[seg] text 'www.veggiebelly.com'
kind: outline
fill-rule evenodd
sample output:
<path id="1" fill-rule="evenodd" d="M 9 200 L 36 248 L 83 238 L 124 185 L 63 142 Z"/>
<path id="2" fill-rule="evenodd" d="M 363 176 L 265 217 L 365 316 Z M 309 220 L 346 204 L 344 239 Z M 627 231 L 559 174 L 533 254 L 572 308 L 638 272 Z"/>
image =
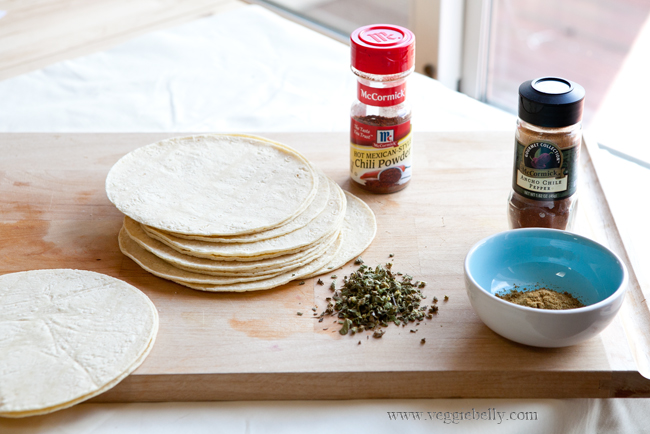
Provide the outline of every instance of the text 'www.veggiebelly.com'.
<path id="1" fill-rule="evenodd" d="M 498 424 L 509 421 L 538 421 L 538 413 L 535 411 L 499 411 L 494 408 L 490 408 L 480 411 L 473 408 L 471 411 L 458 411 L 454 412 L 430 411 L 426 412 L 422 411 L 405 411 L 387 412 L 389 420 L 394 421 L 428 421 L 441 422 L 445 424 L 460 424 L 461 422 L 478 421 L 490 422 Z"/>

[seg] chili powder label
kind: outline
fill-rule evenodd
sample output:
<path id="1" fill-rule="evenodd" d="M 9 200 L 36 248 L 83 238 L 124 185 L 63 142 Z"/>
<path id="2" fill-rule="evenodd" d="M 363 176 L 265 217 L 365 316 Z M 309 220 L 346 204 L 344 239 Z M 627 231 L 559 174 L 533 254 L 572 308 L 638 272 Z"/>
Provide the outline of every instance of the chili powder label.
<path id="1" fill-rule="evenodd" d="M 404 184 L 411 179 L 411 150 L 412 140 L 410 120 L 400 124 L 384 126 L 370 125 L 360 122 L 353 118 L 351 124 L 350 171 L 352 179 L 361 184 L 371 187 L 385 187 Z"/>
<path id="2" fill-rule="evenodd" d="M 515 149 L 515 161 L 513 177 L 513 190 L 525 197 L 535 200 L 557 200 L 566 198 L 574 194 L 577 188 L 577 168 L 579 153 L 579 145 L 568 148 L 562 148 L 551 142 L 533 142 L 527 146 L 516 140 Z"/>

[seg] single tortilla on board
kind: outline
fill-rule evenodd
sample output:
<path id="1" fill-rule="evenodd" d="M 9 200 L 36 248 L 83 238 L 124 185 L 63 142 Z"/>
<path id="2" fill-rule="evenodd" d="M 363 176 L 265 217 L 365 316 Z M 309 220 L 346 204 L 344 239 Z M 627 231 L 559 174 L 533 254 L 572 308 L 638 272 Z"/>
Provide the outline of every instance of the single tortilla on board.
<path id="1" fill-rule="evenodd" d="M 148 236 L 139 223 L 125 217 L 123 226 L 130 238 L 137 242 L 140 246 L 161 259 L 179 268 L 200 273 L 228 275 L 239 275 L 272 274 L 278 271 L 284 271 L 310 262 L 322 253 L 335 240 L 336 234 L 319 244 L 297 253 L 262 260 L 241 262 L 232 260 L 223 261 L 186 255 L 179 252 L 159 241 Z"/>
<path id="2" fill-rule="evenodd" d="M 181 239 L 145 225 L 141 226 L 149 236 L 184 254 L 211 259 L 221 259 L 231 257 L 241 260 L 252 257 L 259 259 L 283 255 L 297 252 L 317 243 L 339 230 L 344 218 L 347 204 L 344 192 L 337 184 L 330 180 L 330 194 L 327 205 L 322 212 L 305 226 L 297 230 L 281 236 L 251 243 L 238 244 L 228 243 L 219 243 L 196 240 Z"/>
<path id="3" fill-rule="evenodd" d="M 145 270 L 159 277 L 170 280 L 193 289 L 212 292 L 241 292 L 263 290 L 272 288 L 282 285 L 318 270 L 334 256 L 340 247 L 341 243 L 340 236 L 336 241 L 324 254 L 310 263 L 286 272 L 272 278 L 251 282 L 229 284 L 225 285 L 205 284 L 190 282 L 181 279 L 190 277 L 194 280 L 209 277 L 201 274 L 189 273 L 183 270 L 177 269 L 141 247 L 127 235 L 124 231 L 120 231 L 119 243 L 121 251 Z"/>
<path id="4" fill-rule="evenodd" d="M 321 269 L 305 277 L 312 277 L 331 272 L 331 270 L 341 267 L 349 261 L 358 257 L 371 243 L 374 239 L 377 229 L 377 225 L 375 216 L 373 212 L 366 203 L 349 192 L 345 191 L 347 202 L 346 214 L 341 231 L 342 246 L 330 262 Z"/>
<path id="5" fill-rule="evenodd" d="M 122 212 L 140 223 L 165 231 L 194 235 L 237 235 L 261 232 L 281 225 L 303 212 L 313 200 L 318 188 L 318 176 L 312 166 L 302 155 L 287 147 L 249 137 L 230 135 L 201 135 L 160 141 L 137 149 L 122 157 L 111 169 L 106 180 L 106 191 L 109 199 Z"/>
<path id="6" fill-rule="evenodd" d="M 158 316 L 156 308 L 146 295 L 133 286 L 112 277 L 89 271 L 60 269 L 27 271 L 0 276 L 0 376 L 2 383 L 0 390 L 0 416 L 16 418 L 49 413 L 89 399 L 111 388 L 136 369 L 144 360 L 153 346 L 158 328 Z"/>

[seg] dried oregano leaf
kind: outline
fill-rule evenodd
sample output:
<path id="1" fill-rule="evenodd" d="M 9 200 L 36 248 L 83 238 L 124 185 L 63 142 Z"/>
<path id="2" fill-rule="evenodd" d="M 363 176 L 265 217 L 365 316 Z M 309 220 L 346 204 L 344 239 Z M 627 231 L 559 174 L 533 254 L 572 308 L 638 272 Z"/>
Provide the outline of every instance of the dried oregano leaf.
<path id="1" fill-rule="evenodd" d="M 391 322 L 397 325 L 404 325 L 409 322 L 423 320 L 427 314 L 425 306 L 419 306 L 424 297 L 420 289 L 420 282 L 413 282 L 413 277 L 391 272 L 392 264 L 388 262 L 384 268 L 380 265 L 374 268 L 362 264 L 357 271 L 343 278 L 343 286 L 339 289 L 335 289 L 331 284 L 334 294 L 329 300 L 325 311 L 319 316 L 332 315 L 337 315 L 342 326 L 338 333 L 344 335 L 350 332 L 354 333 L 366 330 L 374 330 L 373 337 L 379 338 L 383 336 L 384 331 L 378 329 L 387 326 Z"/>

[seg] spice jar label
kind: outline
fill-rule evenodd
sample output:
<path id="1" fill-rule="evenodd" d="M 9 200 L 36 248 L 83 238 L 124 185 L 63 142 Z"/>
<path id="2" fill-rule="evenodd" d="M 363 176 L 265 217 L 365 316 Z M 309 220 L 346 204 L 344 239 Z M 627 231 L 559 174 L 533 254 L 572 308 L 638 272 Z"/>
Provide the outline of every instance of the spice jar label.
<path id="1" fill-rule="evenodd" d="M 406 85 L 405 81 L 401 84 L 393 87 L 380 88 L 368 86 L 358 81 L 357 92 L 357 96 L 360 102 L 373 106 L 385 107 L 392 106 L 403 103 L 406 98 Z"/>
<path id="2" fill-rule="evenodd" d="M 577 165 L 579 154 L 579 145 L 568 148 L 560 148 L 556 143 L 538 141 L 525 145 L 516 140 L 515 153 L 515 161 L 513 179 L 513 189 L 521 195 L 534 200 L 556 200 L 566 198 L 574 194 L 577 187 Z"/>
<path id="3" fill-rule="evenodd" d="M 351 142 L 350 165 L 352 178 L 359 183 L 370 187 L 380 192 L 390 192 L 396 186 L 401 185 L 409 181 L 411 176 L 411 148 L 412 140 L 410 119 L 404 123 L 390 125 L 390 122 L 371 122 L 375 125 L 363 123 L 353 118 L 351 128 Z M 389 118 L 380 118 L 389 120 Z"/>

